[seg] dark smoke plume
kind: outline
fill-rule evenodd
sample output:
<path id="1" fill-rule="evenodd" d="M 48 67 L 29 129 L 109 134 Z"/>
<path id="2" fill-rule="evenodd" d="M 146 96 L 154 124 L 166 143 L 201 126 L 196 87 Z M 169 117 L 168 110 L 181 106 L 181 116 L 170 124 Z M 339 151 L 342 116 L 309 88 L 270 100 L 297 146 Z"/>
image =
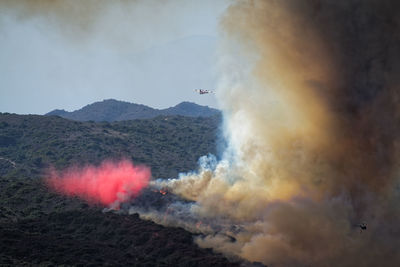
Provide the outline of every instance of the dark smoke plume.
<path id="1" fill-rule="evenodd" d="M 398 266 L 400 262 L 399 154 L 400 146 L 400 1 L 353 0 L 347 1 L 311 0 L 249 1 L 236 1 L 227 11 L 221 24 L 224 35 L 220 46 L 221 81 L 218 93 L 224 113 L 224 131 L 229 144 L 222 160 L 210 167 L 201 167 L 198 173 L 191 173 L 175 179 L 153 182 L 153 186 L 167 189 L 192 203 L 188 208 L 192 215 L 212 224 L 229 221 L 238 231 L 225 227 L 196 241 L 202 246 L 211 247 L 228 255 L 238 255 L 251 261 L 260 261 L 269 266 Z M 367 230 L 359 228 L 362 223 L 367 223 Z"/>

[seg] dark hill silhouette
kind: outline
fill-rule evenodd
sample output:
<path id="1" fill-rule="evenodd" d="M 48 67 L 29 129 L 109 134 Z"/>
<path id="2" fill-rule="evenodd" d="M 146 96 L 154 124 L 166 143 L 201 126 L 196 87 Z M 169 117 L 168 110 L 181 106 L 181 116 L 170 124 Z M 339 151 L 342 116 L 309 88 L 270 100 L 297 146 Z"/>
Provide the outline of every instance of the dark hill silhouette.
<path id="1" fill-rule="evenodd" d="M 111 212 L 103 213 L 103 207 L 93 204 L 89 205 L 79 199 L 61 196 L 48 189 L 42 179 L 48 167 L 53 166 L 58 169 L 76 165 L 83 166 L 87 164 L 97 165 L 105 159 L 131 158 L 136 164 L 144 164 L 152 168 L 153 177 L 177 177 L 178 172 L 193 170 L 200 155 L 215 153 L 217 128 L 221 118 L 217 116 L 202 118 L 174 116 L 116 122 L 78 122 L 54 116 L 22 115 L 0 113 L 0 218 L 0 266 L 216 266 L 245 266 L 238 262 L 230 262 L 223 255 L 215 253 L 211 250 L 198 247 L 193 241 L 193 235 L 181 228 L 165 227 L 139 218 L 138 214 L 130 215 Z"/>
<path id="2" fill-rule="evenodd" d="M 128 120 L 153 118 L 162 115 L 162 116 L 171 115 L 178 115 L 192 117 L 207 117 L 215 115 L 220 112 L 216 109 L 210 108 L 207 106 L 203 106 L 190 102 L 183 102 L 173 107 L 165 109 L 155 109 L 144 105 L 120 101 L 112 99 L 108 99 L 90 104 L 78 110 L 71 112 L 57 109 L 46 114 L 47 116 L 54 115 L 73 120 L 80 121 L 107 121 L 107 122 Z"/>

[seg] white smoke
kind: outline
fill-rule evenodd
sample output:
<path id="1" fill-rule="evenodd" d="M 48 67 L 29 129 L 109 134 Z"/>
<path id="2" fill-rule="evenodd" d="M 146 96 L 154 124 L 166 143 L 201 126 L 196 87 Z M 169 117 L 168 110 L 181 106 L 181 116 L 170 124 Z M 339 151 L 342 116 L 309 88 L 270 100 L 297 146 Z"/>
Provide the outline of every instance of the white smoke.
<path id="1" fill-rule="evenodd" d="M 398 66 L 398 52 L 378 46 L 384 42 L 389 47 L 400 42 L 381 18 L 398 14 L 386 4 L 378 5 L 376 1 L 340 3 L 325 1 L 243 1 L 236 2 L 228 11 L 221 24 L 224 31 L 220 49 L 221 82 L 217 93 L 224 116 L 223 128 L 228 146 L 220 161 L 216 162 L 214 157 L 202 158 L 198 172 L 182 174 L 176 179 L 156 180 L 151 185 L 171 192 L 188 202 L 184 204 L 171 203 L 171 218 L 161 221 L 159 213 L 153 210 L 141 216 L 169 225 L 179 225 L 191 231 L 204 233 L 195 240 L 201 247 L 211 247 L 230 256 L 239 256 L 251 261 L 259 261 L 269 266 L 398 266 L 400 239 L 397 227 L 400 222 L 398 182 L 398 130 L 396 119 L 388 119 L 389 114 L 398 114 L 399 108 L 396 78 L 398 68 L 390 68 L 383 65 Z M 369 65 L 370 58 L 377 58 L 373 69 L 360 70 L 359 66 Z M 354 6 L 359 8 L 359 18 L 348 15 Z M 383 42 L 367 43 L 375 35 Z M 359 30 L 354 32 L 348 25 L 355 22 Z M 367 228 L 364 232 L 359 225 L 367 221 Z M 353 52 L 364 45 L 363 53 Z M 207 227 L 197 228 L 199 222 Z M 359 90 L 359 83 L 367 85 Z M 376 98 L 369 97 L 376 90 Z"/>

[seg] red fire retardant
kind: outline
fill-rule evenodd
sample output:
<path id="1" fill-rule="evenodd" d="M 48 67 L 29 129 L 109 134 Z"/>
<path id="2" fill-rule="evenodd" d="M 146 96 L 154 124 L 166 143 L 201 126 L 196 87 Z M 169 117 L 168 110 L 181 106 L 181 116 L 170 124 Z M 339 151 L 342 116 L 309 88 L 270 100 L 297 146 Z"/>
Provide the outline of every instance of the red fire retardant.
<path id="1" fill-rule="evenodd" d="M 149 168 L 145 166 L 134 166 L 129 160 L 124 160 L 117 162 L 105 161 L 99 166 L 88 166 L 81 168 L 74 167 L 61 172 L 51 170 L 46 180 L 49 187 L 62 194 L 69 196 L 77 196 L 91 203 L 100 203 L 105 205 L 118 204 L 128 200 L 138 195 L 141 190 L 148 185 L 149 180 L 151 176 L 151 172 Z"/>

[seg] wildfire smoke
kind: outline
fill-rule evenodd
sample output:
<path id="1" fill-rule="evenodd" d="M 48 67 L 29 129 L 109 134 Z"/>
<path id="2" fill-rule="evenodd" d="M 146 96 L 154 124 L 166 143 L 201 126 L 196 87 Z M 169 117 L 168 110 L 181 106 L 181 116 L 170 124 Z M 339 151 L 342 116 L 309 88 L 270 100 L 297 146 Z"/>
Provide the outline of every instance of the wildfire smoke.
<path id="1" fill-rule="evenodd" d="M 240 231 L 233 231 L 228 226 L 197 240 L 199 246 L 212 247 L 229 255 L 238 255 L 252 261 L 260 261 L 269 266 L 397 266 L 400 262 L 400 233 L 397 229 L 400 222 L 398 174 L 400 127 L 399 120 L 400 34 L 400 4 L 395 1 L 337 1 L 319 0 L 247 1 L 236 1 L 227 11 L 221 23 L 224 34 L 220 48 L 222 77 L 217 93 L 224 113 L 224 132 L 229 145 L 221 161 L 205 168 L 201 167 L 198 173 L 183 175 L 176 179 L 160 180 L 151 183 L 192 202 L 189 213 L 203 221 L 228 222 L 232 225 L 240 225 Z M 358 224 L 368 222 L 368 229 L 360 234 Z"/>

